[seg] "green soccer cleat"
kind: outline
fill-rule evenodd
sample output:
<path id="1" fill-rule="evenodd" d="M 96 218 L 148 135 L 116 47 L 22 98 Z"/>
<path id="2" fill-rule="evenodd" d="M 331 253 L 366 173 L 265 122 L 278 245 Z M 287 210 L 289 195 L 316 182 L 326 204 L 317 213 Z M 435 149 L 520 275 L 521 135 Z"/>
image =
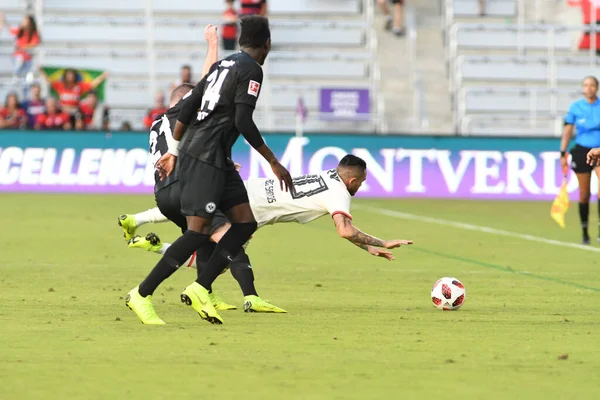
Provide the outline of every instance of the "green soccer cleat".
<path id="1" fill-rule="evenodd" d="M 236 306 L 226 303 L 213 292 L 209 293 L 209 297 L 211 300 L 214 307 L 217 311 L 236 310 L 237 308 Z"/>
<path id="2" fill-rule="evenodd" d="M 126 301 L 126 305 L 133 311 L 134 311 L 143 324 L 154 325 L 165 325 L 165 322 L 159 318 L 154 309 L 151 300 L 151 295 L 144 298 L 139 293 L 139 286 L 133 289 L 127 294 Z"/>
<path id="3" fill-rule="evenodd" d="M 150 232 L 143 238 L 138 235 L 133 236 L 128 243 L 128 247 L 133 248 L 138 248 L 153 252 L 158 253 L 163 249 L 163 245 L 159 237 L 154 233 Z"/>
<path id="4" fill-rule="evenodd" d="M 202 319 L 206 320 L 212 324 L 223 324 L 223 319 L 217 312 L 211 300 L 210 294 L 206 289 L 196 282 L 195 281 L 183 290 L 180 297 L 182 302 L 193 308 L 199 314 Z"/>
<path id="5" fill-rule="evenodd" d="M 118 219 L 118 225 L 122 227 L 124 232 L 124 236 L 127 241 L 131 240 L 135 234 L 137 229 L 137 225 L 135 219 L 133 215 L 123 214 Z"/>
<path id="6" fill-rule="evenodd" d="M 244 297 L 244 312 L 249 312 L 272 313 L 287 313 L 287 311 L 274 305 L 263 299 L 257 296 L 251 295 Z"/>

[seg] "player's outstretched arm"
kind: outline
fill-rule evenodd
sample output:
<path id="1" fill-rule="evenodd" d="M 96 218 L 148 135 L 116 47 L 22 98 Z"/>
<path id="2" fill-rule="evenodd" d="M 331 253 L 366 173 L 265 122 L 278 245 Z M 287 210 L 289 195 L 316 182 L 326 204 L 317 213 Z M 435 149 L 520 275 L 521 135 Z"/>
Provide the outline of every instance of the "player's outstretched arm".
<path id="1" fill-rule="evenodd" d="M 352 224 L 352 220 L 347 216 L 343 214 L 335 214 L 333 218 L 339 235 L 353 243 L 359 245 L 364 245 L 378 247 L 382 247 L 387 249 L 391 249 L 399 247 L 402 245 L 409 245 L 413 243 L 411 240 L 393 240 L 389 241 L 380 239 L 370 235 L 361 231 Z"/>
<path id="2" fill-rule="evenodd" d="M 393 253 L 387 250 L 379 248 L 372 246 L 350 242 L 353 244 L 362 249 L 366 251 L 371 255 L 384 258 L 390 261 L 392 261 L 396 258 L 393 256 Z"/>
<path id="3" fill-rule="evenodd" d="M 208 45 L 208 48 L 204 64 L 202 70 L 202 77 L 205 77 L 209 72 L 212 65 L 218 61 L 218 49 L 219 41 L 217 31 L 217 26 L 210 24 L 206 26 L 204 33 L 206 41 Z"/>

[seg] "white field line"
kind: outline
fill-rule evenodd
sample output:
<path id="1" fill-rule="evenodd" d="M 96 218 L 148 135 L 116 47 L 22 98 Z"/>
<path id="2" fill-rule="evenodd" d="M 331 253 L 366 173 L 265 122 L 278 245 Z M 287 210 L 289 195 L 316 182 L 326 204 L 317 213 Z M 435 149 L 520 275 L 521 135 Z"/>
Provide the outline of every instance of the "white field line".
<path id="1" fill-rule="evenodd" d="M 442 219 L 428 217 L 386 209 L 382 209 L 368 206 L 360 206 L 356 208 L 370 212 L 401 219 L 427 223 L 451 227 L 460 229 L 497 235 L 525 240 L 540 243 L 562 247 L 574 248 L 586 251 L 596 252 L 600 252 L 600 248 L 592 247 L 591 246 L 554 240 L 536 236 L 503 230 L 477 225 Z"/>

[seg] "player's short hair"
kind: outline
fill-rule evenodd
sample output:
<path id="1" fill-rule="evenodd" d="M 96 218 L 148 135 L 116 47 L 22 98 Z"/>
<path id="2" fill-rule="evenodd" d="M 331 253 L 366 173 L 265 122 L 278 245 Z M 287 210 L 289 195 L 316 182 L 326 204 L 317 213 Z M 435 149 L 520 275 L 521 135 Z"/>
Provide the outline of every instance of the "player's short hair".
<path id="1" fill-rule="evenodd" d="M 189 91 L 194 89 L 194 85 L 192 85 L 188 83 L 183 83 L 175 88 L 172 92 L 170 98 L 170 102 L 172 102 L 175 100 L 179 101 L 183 96 L 189 92 Z"/>
<path id="2" fill-rule="evenodd" d="M 351 154 L 348 154 L 342 158 L 339 162 L 338 167 L 347 168 L 354 168 L 358 170 L 361 174 L 366 170 L 367 166 L 365 161 L 359 157 Z"/>
<path id="3" fill-rule="evenodd" d="M 185 70 L 186 69 L 191 71 L 192 67 L 188 64 L 185 64 L 181 66 L 181 70 Z"/>
<path id="4" fill-rule="evenodd" d="M 262 16 L 252 15 L 242 17 L 240 21 L 241 23 L 241 32 L 239 42 L 240 47 L 257 48 L 262 48 L 271 37 L 270 33 L 269 22 L 267 18 Z"/>
<path id="5" fill-rule="evenodd" d="M 583 79 L 583 83 L 584 82 L 589 79 L 593 80 L 594 81 L 596 86 L 598 87 L 599 86 L 599 82 L 597 78 L 595 76 L 589 75 L 587 76 Z"/>

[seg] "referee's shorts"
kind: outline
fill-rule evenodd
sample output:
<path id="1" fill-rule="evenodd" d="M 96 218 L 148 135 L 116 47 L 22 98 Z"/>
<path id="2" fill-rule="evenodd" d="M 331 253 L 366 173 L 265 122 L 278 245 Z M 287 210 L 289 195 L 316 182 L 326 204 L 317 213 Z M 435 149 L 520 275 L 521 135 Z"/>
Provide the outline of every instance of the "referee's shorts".
<path id="1" fill-rule="evenodd" d="M 155 193 L 155 199 L 157 206 L 163 215 L 178 226 L 179 226 L 183 234 L 187 229 L 187 221 L 185 216 L 181 212 L 181 207 L 180 186 L 178 181 L 177 181 L 167 186 L 162 188 Z M 212 235 L 216 230 L 229 222 L 225 214 L 217 210 L 214 214 L 212 221 L 210 234 Z"/>
<path id="2" fill-rule="evenodd" d="M 591 173 L 594 168 L 587 163 L 587 153 L 592 149 L 590 148 L 584 147 L 577 144 L 570 150 L 571 158 L 571 166 L 572 170 L 576 173 Z"/>

